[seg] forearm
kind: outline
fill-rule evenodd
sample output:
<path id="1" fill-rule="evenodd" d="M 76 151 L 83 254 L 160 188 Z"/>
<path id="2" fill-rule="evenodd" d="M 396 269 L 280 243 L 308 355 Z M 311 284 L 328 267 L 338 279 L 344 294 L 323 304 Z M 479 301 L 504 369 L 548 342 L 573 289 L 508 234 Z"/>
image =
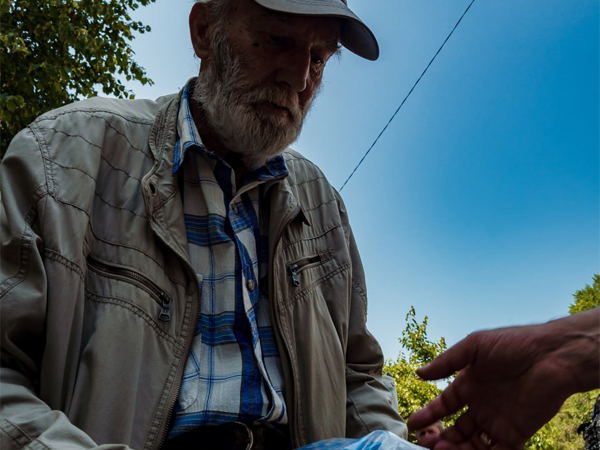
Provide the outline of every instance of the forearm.
<path id="1" fill-rule="evenodd" d="M 343 204 L 340 198 L 340 207 L 345 223 L 348 240 L 348 248 L 352 261 L 352 278 L 350 307 L 348 319 L 348 334 L 346 354 L 347 422 L 346 437 L 360 437 L 375 430 L 388 430 L 405 439 L 408 434 L 407 427 L 398 413 L 395 387 L 387 388 L 382 373 L 384 359 L 380 345 L 366 327 L 367 311 L 367 300 L 364 274 L 360 257 L 350 226 L 347 221 Z"/>
<path id="2" fill-rule="evenodd" d="M 5 450 L 20 450 L 24 448 L 54 450 L 61 450 L 67 448 L 75 450 L 131 450 L 128 446 L 119 444 L 102 445 L 98 446 L 87 434 L 73 425 L 64 413 L 53 410 L 45 403 L 35 395 L 28 380 L 19 372 L 6 368 L 0 368 L 0 449 Z"/>

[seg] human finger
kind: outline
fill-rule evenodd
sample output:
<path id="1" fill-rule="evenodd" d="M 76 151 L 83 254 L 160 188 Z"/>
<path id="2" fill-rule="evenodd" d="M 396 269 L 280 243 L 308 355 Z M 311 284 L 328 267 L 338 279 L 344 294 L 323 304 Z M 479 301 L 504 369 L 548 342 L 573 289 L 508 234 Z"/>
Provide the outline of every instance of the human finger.
<path id="1" fill-rule="evenodd" d="M 458 411 L 466 405 L 466 400 L 460 393 L 462 384 L 469 385 L 465 380 L 468 376 L 468 370 L 459 374 L 452 383 L 445 388 L 439 396 L 419 411 L 415 413 L 409 418 L 408 425 L 413 430 L 426 426 L 432 423 Z"/>
<path id="2" fill-rule="evenodd" d="M 441 434 L 440 438 L 458 444 L 468 442 L 480 427 L 475 422 L 472 415 L 467 411 L 458 418 L 453 425 L 445 429 Z"/>
<path id="3" fill-rule="evenodd" d="M 524 446 L 518 446 L 500 443 L 493 445 L 491 450 L 522 450 Z"/>
<path id="4" fill-rule="evenodd" d="M 454 443 L 447 441 L 441 440 L 436 443 L 434 450 L 459 450 L 458 445 Z"/>
<path id="5" fill-rule="evenodd" d="M 459 444 L 446 441 L 439 441 L 438 445 L 433 448 L 436 450 L 481 450 L 470 442 L 464 442 Z M 484 449 L 487 450 L 492 450 L 490 449 Z"/>
<path id="6" fill-rule="evenodd" d="M 408 427 L 412 430 L 416 430 L 442 419 L 452 413 L 449 413 L 447 408 L 443 403 L 443 402 L 440 396 L 431 402 L 422 409 L 412 414 L 407 423 Z"/>
<path id="7" fill-rule="evenodd" d="M 431 363 L 421 368 L 416 371 L 417 375 L 425 380 L 434 380 L 446 378 L 466 367 L 474 361 L 479 347 L 479 333 L 474 333 L 456 344 L 452 347 L 436 357 Z"/>
<path id="8" fill-rule="evenodd" d="M 466 442 L 459 444 L 444 440 L 439 440 L 433 450 L 470 450 L 475 448 L 471 442 Z M 492 441 L 490 445 L 486 447 L 485 446 L 486 450 L 522 450 L 523 446 L 518 446 L 500 443 L 496 443 Z"/>
<path id="9" fill-rule="evenodd" d="M 451 443 L 454 447 L 448 447 L 460 450 L 522 450 L 527 439 L 521 439 L 512 433 L 502 432 L 499 435 L 499 430 L 493 425 L 498 425 L 498 422 L 484 424 L 479 420 L 481 415 L 477 415 L 472 411 L 468 411 L 459 417 L 454 424 L 443 431 L 439 440 Z M 445 450 L 445 445 L 440 448 Z"/>
<path id="10" fill-rule="evenodd" d="M 441 440 L 439 441 L 438 445 L 435 446 L 435 450 L 499 450 L 499 447 L 494 444 L 488 444 L 475 438 L 459 443 L 454 443 L 449 441 Z"/>
<path id="11" fill-rule="evenodd" d="M 494 437 L 496 430 L 492 429 L 490 424 L 486 425 L 480 421 L 481 416 L 474 411 L 468 411 L 460 416 L 453 425 L 442 432 L 440 439 L 457 445 L 460 450 L 485 450 L 496 449 L 499 444 L 498 440 Z"/>
<path id="12" fill-rule="evenodd" d="M 487 443 L 482 442 L 479 436 L 473 436 L 471 440 L 468 442 L 452 447 L 453 450 L 470 450 L 474 449 L 479 450 L 523 450 L 523 446 L 513 445 L 509 444 L 497 443 L 494 441 Z"/>

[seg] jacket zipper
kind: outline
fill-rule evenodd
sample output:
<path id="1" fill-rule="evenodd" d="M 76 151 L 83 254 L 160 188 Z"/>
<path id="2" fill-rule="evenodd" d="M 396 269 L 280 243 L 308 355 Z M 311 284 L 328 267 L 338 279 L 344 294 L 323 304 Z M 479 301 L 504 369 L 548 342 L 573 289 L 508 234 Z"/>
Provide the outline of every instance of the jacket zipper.
<path id="1" fill-rule="evenodd" d="M 294 263 L 288 264 L 287 267 L 290 273 L 293 283 L 296 287 L 300 287 L 300 281 L 297 274 L 306 268 L 311 265 L 317 264 L 321 262 L 321 255 L 316 255 L 310 257 L 304 258 Z"/>
<path id="2" fill-rule="evenodd" d="M 120 267 L 110 266 L 99 260 L 91 254 L 88 260 L 88 265 L 90 269 L 105 276 L 121 280 L 135 285 L 148 293 L 161 307 L 158 317 L 162 322 L 169 322 L 171 317 L 170 312 L 171 304 L 172 300 L 163 290 L 150 280 L 144 276 L 133 270 Z"/>
<path id="3" fill-rule="evenodd" d="M 297 400 L 298 395 L 297 390 L 297 376 L 292 361 L 290 348 L 284 337 L 278 312 L 274 302 L 276 301 L 271 301 L 271 305 L 276 328 L 286 351 L 292 375 L 292 412 L 294 421 L 290 420 L 290 438 L 293 448 L 297 448 L 302 446 L 299 440 L 299 430 L 297 430 L 298 411 Z M 299 208 L 297 207 L 295 211 L 291 214 L 283 221 L 275 241 L 275 246 L 271 260 L 270 268 L 271 270 L 271 286 L 270 295 L 274 300 L 275 294 L 275 276 L 274 271 L 275 257 L 283 232 L 287 226 L 295 216 Z"/>
<path id="4" fill-rule="evenodd" d="M 167 405 L 167 420 L 162 422 L 158 437 L 159 436 L 157 449 L 161 449 L 168 433 L 168 426 L 170 421 L 170 417 L 175 406 L 183 380 L 183 374 L 185 367 L 185 363 L 179 364 L 175 379 L 175 388 Z M 191 266 L 183 256 L 178 252 L 170 247 L 170 245 L 161 237 L 157 235 L 160 240 L 178 256 L 186 269 L 190 280 L 197 280 L 195 272 Z M 200 308 L 200 304 L 201 300 L 200 293 L 196 284 L 194 284 L 194 291 L 196 299 L 193 304 L 192 316 L 192 320 L 198 320 L 198 315 Z M 193 341 L 194 335 L 193 331 L 194 323 L 191 330 L 188 335 L 183 352 L 185 358 L 188 358 Z"/>
<path id="5" fill-rule="evenodd" d="M 157 449 L 161 449 L 168 433 L 168 426 L 172 412 L 175 406 L 183 380 L 183 374 L 185 367 L 185 363 L 180 364 L 175 378 L 176 380 L 176 389 L 172 391 L 174 394 L 168 404 L 168 416 L 166 423 L 162 422 L 164 427 L 159 436 L 158 445 Z M 185 346 L 184 353 L 186 359 L 189 355 L 194 336 L 193 328 L 188 334 L 188 337 Z M 194 303 L 194 309 L 192 313 L 193 320 L 198 320 L 198 315 L 201 299 L 198 297 Z M 194 271 L 190 265 L 182 258 L 191 280 L 196 280 L 196 276 Z M 194 289 L 197 295 L 199 292 L 196 286 Z"/>

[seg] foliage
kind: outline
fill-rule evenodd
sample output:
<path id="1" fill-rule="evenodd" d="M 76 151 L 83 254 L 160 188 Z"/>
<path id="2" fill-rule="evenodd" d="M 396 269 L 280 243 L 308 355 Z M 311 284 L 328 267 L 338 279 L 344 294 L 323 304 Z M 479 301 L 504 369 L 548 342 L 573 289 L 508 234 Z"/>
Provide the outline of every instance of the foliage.
<path id="1" fill-rule="evenodd" d="M 427 315 L 421 323 L 417 322 L 415 309 L 412 305 L 410 310 L 406 317 L 406 326 L 399 339 L 402 349 L 396 361 L 387 360 L 383 370 L 395 379 L 400 415 L 405 419 L 437 397 L 441 392 L 437 385 L 420 379 L 416 374 L 417 369 L 429 363 L 438 355 L 445 351 L 447 347 L 443 337 L 437 342 L 432 342 L 427 335 L 427 327 L 428 319 Z M 447 425 L 453 422 L 455 417 L 451 417 L 446 424 Z"/>
<path id="2" fill-rule="evenodd" d="M 584 448 L 584 441 L 581 435 L 577 433 L 577 429 L 582 423 L 589 422 L 592 414 L 595 399 L 600 394 L 600 390 L 596 390 L 588 392 L 576 394 L 568 398 L 557 415 L 549 422 L 540 429 L 529 441 L 525 447 L 525 450 L 580 450 Z"/>
<path id="3" fill-rule="evenodd" d="M 575 301 L 569 308 L 569 313 L 574 314 L 595 308 L 596 307 L 600 306 L 600 275 L 596 273 L 593 277 L 593 282 L 592 286 L 586 285 L 584 289 L 577 290 L 573 296 Z"/>
<path id="4" fill-rule="evenodd" d="M 27 0 L 0 0 L 1 25 L 0 32 L 0 66 L 2 70 L 0 77 L 0 124 L 1 128 L 0 157 L 4 154 L 9 143 L 17 132 L 26 126 L 37 116 L 46 111 L 85 97 L 97 95 L 96 87 L 101 87 L 104 94 L 133 98 L 133 94 L 126 90 L 120 79 L 137 80 L 144 84 L 152 83 L 143 69 L 132 60 L 134 53 L 128 42 L 134 39 L 133 32 L 143 33 L 150 31 L 150 27 L 130 19 L 129 11 L 150 4 L 156 0 L 49 0 L 45 1 Z"/>
<path id="5" fill-rule="evenodd" d="M 527 450 L 552 450 L 556 449 L 567 450 L 579 450 L 584 448 L 584 442 L 582 436 L 577 434 L 577 429 L 581 424 L 590 420 L 593 409 L 595 399 L 600 394 L 600 390 L 576 394 L 567 399 L 559 412 L 550 422 L 545 425 L 530 439 L 525 448 Z M 583 289 L 577 290 L 573 296 L 576 300 L 569 308 L 570 314 L 574 314 L 595 308 L 600 305 L 600 275 L 596 274 L 593 278 L 593 286 L 586 285 Z"/>

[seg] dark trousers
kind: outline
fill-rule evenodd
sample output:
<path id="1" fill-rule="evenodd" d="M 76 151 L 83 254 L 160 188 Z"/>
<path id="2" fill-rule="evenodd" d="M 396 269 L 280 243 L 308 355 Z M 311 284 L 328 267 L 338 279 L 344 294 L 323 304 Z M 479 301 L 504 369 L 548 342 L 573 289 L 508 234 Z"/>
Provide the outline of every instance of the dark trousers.
<path id="1" fill-rule="evenodd" d="M 286 429 L 279 427 L 275 428 L 262 425 L 248 425 L 237 422 L 233 422 L 224 425 L 199 427 L 169 440 L 165 441 L 162 450 L 291 450 L 292 448 Z"/>

